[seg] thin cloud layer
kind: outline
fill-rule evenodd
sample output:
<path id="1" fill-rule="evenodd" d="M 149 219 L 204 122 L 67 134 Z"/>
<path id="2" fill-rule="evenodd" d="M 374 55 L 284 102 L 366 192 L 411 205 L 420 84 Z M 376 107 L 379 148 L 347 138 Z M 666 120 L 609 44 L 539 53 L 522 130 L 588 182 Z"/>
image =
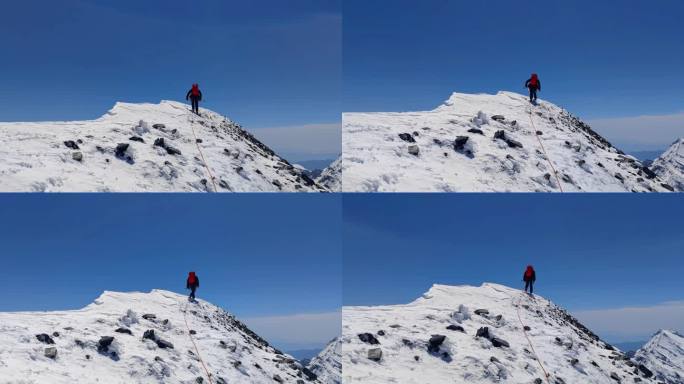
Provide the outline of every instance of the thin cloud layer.
<path id="1" fill-rule="evenodd" d="M 310 124 L 298 126 L 277 127 L 269 128 L 258 128 L 251 131 L 258 138 L 278 153 L 294 155 L 301 158 L 319 159 L 326 156 L 336 155 L 340 153 L 341 149 L 341 123 L 324 123 L 322 124 Z"/>
<path id="2" fill-rule="evenodd" d="M 298 314 L 278 316 L 248 318 L 243 320 L 252 330 L 274 344 L 283 348 L 292 349 L 318 348 L 324 346 L 332 339 L 340 335 L 341 331 L 341 312 L 327 312 L 329 313 L 307 314 Z"/>
<path id="3" fill-rule="evenodd" d="M 684 136 L 684 112 L 675 114 L 614 118 L 589 120 L 588 124 L 594 129 L 618 147 L 624 150 L 664 150 L 677 139 Z"/>
<path id="4" fill-rule="evenodd" d="M 678 331 L 684 330 L 684 301 L 674 301 L 657 304 L 653 306 L 633 307 L 577 311 L 572 314 L 588 327 L 597 333 L 603 338 L 615 342 L 623 342 L 648 339 L 652 334 L 661 329 L 668 329 Z"/>

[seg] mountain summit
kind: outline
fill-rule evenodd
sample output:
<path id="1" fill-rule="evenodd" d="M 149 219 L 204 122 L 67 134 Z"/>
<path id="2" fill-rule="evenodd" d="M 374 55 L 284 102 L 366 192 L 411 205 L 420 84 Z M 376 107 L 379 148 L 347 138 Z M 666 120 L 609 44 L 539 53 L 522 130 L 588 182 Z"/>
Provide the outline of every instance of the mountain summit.
<path id="1" fill-rule="evenodd" d="M 346 192 L 505 192 L 509 191 L 530 192 L 623 192 L 670 191 L 674 189 L 637 159 L 621 152 L 583 122 L 558 106 L 543 100 L 532 106 L 526 96 L 510 92 L 500 92 L 496 95 L 480 94 L 475 95 L 454 93 L 444 104 L 431 111 L 394 113 L 343 113 L 343 128 L 342 188 Z"/>
<path id="2" fill-rule="evenodd" d="M 669 330 L 661 330 L 654 335 L 646 344 L 635 353 L 635 360 L 640 363 L 650 367 L 654 370 L 656 379 L 666 384 L 679 384 L 684 383 L 684 336 Z"/>
<path id="3" fill-rule="evenodd" d="M 188 302 L 187 297 L 166 291 L 156 290 L 149 293 L 124 293 L 106 292 L 91 304 L 80 310 L 53 312 L 0 313 L 0 383 L 102 383 L 212 383 L 216 384 L 239 383 L 265 383 L 320 384 L 314 374 L 293 358 L 277 350 L 229 313 L 205 301 Z"/>
<path id="4" fill-rule="evenodd" d="M 655 173 L 659 175 L 661 179 L 668 183 L 679 192 L 684 192 L 684 138 L 681 138 L 676 141 L 660 156 L 653 162 L 652 167 Z"/>
<path id="5" fill-rule="evenodd" d="M 160 104 L 140 104 L 118 103 L 102 117 L 89 121 L 16 123 L 0 123 L 0 191 L 7 192 L 46 191 L 55 192 L 225 192 L 298 191 L 319 192 L 326 191 L 302 171 L 289 163 L 233 121 L 207 109 L 200 109 L 201 116 L 194 115 L 185 104 L 163 100 Z"/>
<path id="6" fill-rule="evenodd" d="M 342 346 L 343 382 L 348 383 L 514 383 L 557 384 L 656 383 L 649 368 L 632 361 L 624 354 L 602 340 L 563 309 L 540 296 L 531 297 L 521 291 L 500 285 L 486 283 L 479 287 L 435 285 L 420 298 L 409 304 L 367 307 L 344 307 Z"/>
<path id="7" fill-rule="evenodd" d="M 327 384 L 341 384 L 342 369 L 341 360 L 341 345 L 340 338 L 338 337 L 329 342 L 328 344 L 317 356 L 312 359 L 308 367 L 311 371 L 315 373 L 320 381 Z"/>

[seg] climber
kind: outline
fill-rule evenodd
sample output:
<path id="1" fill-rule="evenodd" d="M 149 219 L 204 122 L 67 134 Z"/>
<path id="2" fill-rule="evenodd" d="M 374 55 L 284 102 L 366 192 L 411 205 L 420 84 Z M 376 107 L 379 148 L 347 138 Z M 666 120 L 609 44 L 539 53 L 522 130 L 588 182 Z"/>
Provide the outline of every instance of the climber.
<path id="1" fill-rule="evenodd" d="M 525 292 L 527 293 L 529 286 L 529 294 L 532 295 L 533 293 L 533 287 L 534 283 L 536 280 L 536 273 L 534 269 L 531 265 L 528 265 L 523 275 L 523 280 L 525 283 Z"/>
<path id="2" fill-rule="evenodd" d="M 541 89 L 541 84 L 537 74 L 533 73 L 530 78 L 525 83 L 525 87 L 529 89 L 530 97 L 530 101 L 531 103 L 535 103 L 537 99 L 537 92 L 542 90 Z"/>
<path id="3" fill-rule="evenodd" d="M 191 292 L 189 296 L 189 301 L 194 301 L 195 299 L 195 294 L 196 290 L 199 286 L 199 280 L 195 273 L 196 272 L 189 272 L 189 273 L 186 284 L 186 288 L 191 290 Z"/>
<path id="4" fill-rule="evenodd" d="M 199 106 L 198 108 L 199 103 L 202 99 L 202 93 L 199 88 L 198 84 L 194 83 L 196 84 L 193 84 L 191 89 L 187 92 L 186 96 L 186 100 L 191 100 L 192 106 L 192 112 L 198 115 L 199 115 Z"/>

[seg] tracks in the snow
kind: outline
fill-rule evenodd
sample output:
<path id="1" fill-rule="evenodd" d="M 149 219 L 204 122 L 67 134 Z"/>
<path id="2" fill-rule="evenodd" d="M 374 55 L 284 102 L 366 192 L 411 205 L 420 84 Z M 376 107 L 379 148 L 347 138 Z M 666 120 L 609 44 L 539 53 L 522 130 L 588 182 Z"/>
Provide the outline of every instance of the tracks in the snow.
<path id="1" fill-rule="evenodd" d="M 193 345 L 196 354 L 205 372 L 207 380 L 209 384 L 213 384 L 212 377 L 211 379 L 211 374 L 203 360 L 198 347 L 190 330 L 189 324 L 187 318 L 187 309 L 188 303 L 186 302 L 182 310 L 184 317 L 185 324 L 187 333 Z"/>
<path id="2" fill-rule="evenodd" d="M 194 127 L 195 121 L 191 115 L 189 119 L 190 123 L 192 132 L 195 142 L 198 151 L 202 161 L 207 171 L 210 180 L 213 186 L 213 191 L 218 192 L 214 177 L 211 172 L 209 165 L 206 161 L 200 146 Z"/>
<path id="3" fill-rule="evenodd" d="M 529 115 L 530 121 L 534 132 L 533 133 L 537 139 L 539 144 L 550 167 L 554 175 L 558 185 L 560 192 L 564 192 L 559 178 L 551 160 L 546 152 L 542 142 L 537 133 L 537 130 L 533 120 L 532 112 L 532 108 L 530 106 Z"/>
<path id="4" fill-rule="evenodd" d="M 537 362 L 538 362 L 539 366 L 544 374 L 545 379 L 548 384 L 550 384 L 549 375 L 535 350 L 532 342 L 528 334 L 521 316 L 520 311 L 520 304 L 521 302 L 520 297 L 522 297 L 522 292 L 521 295 L 518 299 L 518 304 L 514 303 L 515 298 L 512 298 L 514 307 L 516 308 L 517 316 L 520 323 L 523 334 L 527 341 L 531 351 L 534 355 Z"/>

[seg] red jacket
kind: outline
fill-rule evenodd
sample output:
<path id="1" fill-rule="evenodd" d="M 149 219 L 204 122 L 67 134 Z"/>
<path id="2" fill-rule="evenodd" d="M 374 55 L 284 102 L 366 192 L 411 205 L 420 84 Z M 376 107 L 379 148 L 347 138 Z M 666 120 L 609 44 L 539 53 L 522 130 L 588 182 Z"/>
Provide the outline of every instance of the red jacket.
<path id="1" fill-rule="evenodd" d="M 523 275 L 523 281 L 527 282 L 528 281 L 536 281 L 536 274 L 534 269 L 532 266 L 528 266 L 525 271 Z"/>
<path id="2" fill-rule="evenodd" d="M 196 99 L 201 101 L 202 99 L 202 93 L 199 88 L 197 84 L 193 84 L 191 89 L 187 92 L 186 96 L 186 100 L 190 99 L 188 98 Z"/>
<path id="3" fill-rule="evenodd" d="M 190 272 L 188 276 L 186 284 L 186 288 L 190 289 L 193 287 L 197 288 L 198 286 L 199 288 L 199 280 L 195 273 L 196 272 Z"/>
<path id="4" fill-rule="evenodd" d="M 537 74 L 532 74 L 530 78 L 526 81 L 525 86 L 527 88 L 539 90 L 541 90 L 541 84 Z"/>

